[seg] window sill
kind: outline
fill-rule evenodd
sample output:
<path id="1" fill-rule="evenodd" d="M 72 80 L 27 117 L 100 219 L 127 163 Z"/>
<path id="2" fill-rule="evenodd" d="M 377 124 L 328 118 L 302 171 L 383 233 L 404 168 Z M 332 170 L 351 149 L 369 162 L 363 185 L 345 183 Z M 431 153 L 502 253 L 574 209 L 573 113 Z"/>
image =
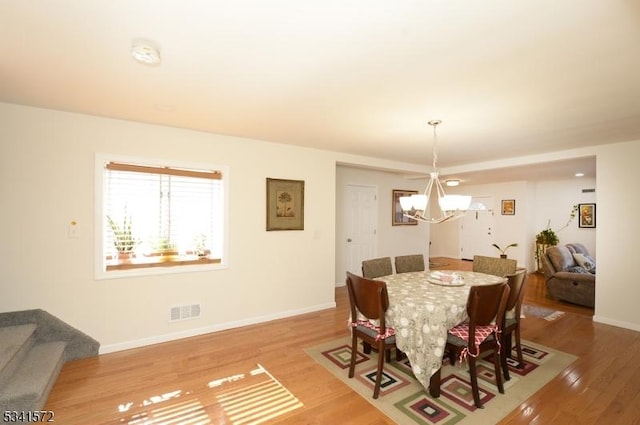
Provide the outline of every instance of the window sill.
<path id="1" fill-rule="evenodd" d="M 106 264 L 106 271 L 143 269 L 161 267 L 191 266 L 198 265 L 221 264 L 221 258 L 200 257 L 195 255 L 176 255 L 174 256 L 134 257 L 127 260 L 108 260 Z"/>

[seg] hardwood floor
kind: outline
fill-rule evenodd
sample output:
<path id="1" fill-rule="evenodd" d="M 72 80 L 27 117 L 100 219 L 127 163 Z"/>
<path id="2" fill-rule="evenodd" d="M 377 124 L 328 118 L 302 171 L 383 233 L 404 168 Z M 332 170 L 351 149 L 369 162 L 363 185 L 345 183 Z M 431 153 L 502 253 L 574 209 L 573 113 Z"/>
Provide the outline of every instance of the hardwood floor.
<path id="1" fill-rule="evenodd" d="M 345 287 L 336 288 L 337 308 L 276 321 L 70 362 L 65 364 L 45 408 L 55 412 L 55 422 L 65 424 L 233 424 L 223 411 L 222 402 L 214 396 L 210 387 L 214 381 L 238 385 L 260 364 L 304 405 L 265 422 L 283 424 L 392 424 L 392 421 L 307 356 L 302 349 L 347 334 L 348 301 Z M 562 373 L 503 419 L 499 424 L 640 424 L 640 333 L 592 322 L 593 310 L 548 299 L 541 275 L 530 274 L 524 302 L 567 312 L 563 317 L 551 322 L 534 317 L 523 320 L 523 338 L 573 354 L 580 357 Z M 439 258 L 433 261 L 447 264 L 446 269 L 471 269 L 471 262 Z M 173 419 L 159 420 L 160 416 Z"/>

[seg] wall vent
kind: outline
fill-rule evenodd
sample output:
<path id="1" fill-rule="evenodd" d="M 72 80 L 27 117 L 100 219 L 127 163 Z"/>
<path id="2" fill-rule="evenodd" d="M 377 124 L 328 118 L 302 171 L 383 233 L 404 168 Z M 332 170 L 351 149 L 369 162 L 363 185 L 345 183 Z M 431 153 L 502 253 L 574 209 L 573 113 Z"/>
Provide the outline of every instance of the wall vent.
<path id="1" fill-rule="evenodd" d="M 590 188 L 592 189 L 582 189 L 582 193 L 593 193 L 595 192 L 595 188 Z"/>
<path id="2" fill-rule="evenodd" d="M 177 321 L 189 319 L 196 318 L 200 316 L 201 308 L 200 304 L 193 304 L 189 305 L 175 306 L 170 308 L 170 321 Z"/>

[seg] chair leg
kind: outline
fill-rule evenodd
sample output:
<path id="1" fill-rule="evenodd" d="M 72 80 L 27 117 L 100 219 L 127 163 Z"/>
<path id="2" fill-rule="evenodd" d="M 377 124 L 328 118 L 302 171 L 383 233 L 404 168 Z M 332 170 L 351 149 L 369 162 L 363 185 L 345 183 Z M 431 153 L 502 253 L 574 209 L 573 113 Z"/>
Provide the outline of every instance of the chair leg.
<path id="1" fill-rule="evenodd" d="M 475 359 L 474 357 L 468 356 L 469 370 L 473 396 L 475 404 L 477 408 L 483 408 L 483 405 L 480 399 L 479 395 L 479 391 L 477 377 L 477 373 Z"/>
<path id="2" fill-rule="evenodd" d="M 511 350 L 511 338 L 509 333 L 508 335 L 504 335 L 501 344 L 501 349 L 502 353 L 501 358 L 502 370 L 505 380 L 508 381 L 510 380 L 510 376 L 508 366 L 507 360 L 509 356 L 508 354 Z"/>
<path id="3" fill-rule="evenodd" d="M 371 352 L 371 345 L 368 343 L 363 341 L 363 352 L 366 354 L 370 354 Z"/>
<path id="4" fill-rule="evenodd" d="M 440 388 L 441 384 L 441 369 L 443 368 L 440 368 L 431 376 L 429 386 L 429 393 L 432 397 L 437 398 L 440 396 L 441 390 Z"/>
<path id="5" fill-rule="evenodd" d="M 357 354 L 357 337 L 354 329 L 352 337 L 351 358 L 349 370 L 349 378 L 353 378 L 355 369 L 355 366 Z"/>
<path id="6" fill-rule="evenodd" d="M 494 370 L 496 382 L 498 388 L 500 393 L 504 395 L 504 388 L 502 380 L 501 367 L 501 350 L 496 347 L 494 351 Z"/>
<path id="7" fill-rule="evenodd" d="M 376 379 L 373 396 L 374 399 L 377 399 L 379 395 L 382 377 L 385 355 L 386 357 L 384 346 L 382 343 L 378 348 L 378 363 L 377 370 Z"/>
<path id="8" fill-rule="evenodd" d="M 515 344 L 517 353 L 518 365 L 517 367 L 520 369 L 524 368 L 524 364 L 522 350 L 521 344 L 520 331 L 519 327 L 515 329 Z"/>
<path id="9" fill-rule="evenodd" d="M 453 366 L 455 365 L 456 359 L 457 354 L 455 350 L 451 350 L 448 352 L 448 356 L 450 363 L 450 365 Z"/>

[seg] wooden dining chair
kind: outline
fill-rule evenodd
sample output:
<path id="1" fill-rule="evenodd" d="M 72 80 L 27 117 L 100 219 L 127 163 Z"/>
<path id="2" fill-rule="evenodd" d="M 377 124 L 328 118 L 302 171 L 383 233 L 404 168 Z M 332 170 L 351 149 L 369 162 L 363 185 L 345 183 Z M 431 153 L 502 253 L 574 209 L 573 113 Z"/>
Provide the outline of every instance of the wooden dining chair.
<path id="1" fill-rule="evenodd" d="M 358 338 L 362 339 L 363 343 L 376 348 L 378 353 L 377 372 L 373 395 L 374 400 L 378 398 L 379 394 L 385 357 L 395 345 L 396 340 L 394 329 L 386 326 L 385 315 L 389 305 L 386 283 L 361 277 L 348 272 L 346 282 L 348 290 L 351 314 L 351 328 L 352 334 L 351 357 L 349 372 L 349 379 L 354 376 L 357 354 Z M 367 319 L 358 321 L 358 312 Z M 375 320 L 379 322 L 379 326 L 373 325 L 369 320 Z M 398 358 L 398 350 L 395 357 Z"/>
<path id="2" fill-rule="evenodd" d="M 395 258 L 395 269 L 396 273 L 401 273 L 419 271 L 425 271 L 425 262 L 423 254 L 415 254 L 411 255 L 397 256 Z"/>
<path id="3" fill-rule="evenodd" d="M 457 325 L 448 331 L 445 351 L 448 355 L 452 365 L 458 360 L 462 362 L 466 361 L 469 366 L 469 371 L 475 405 L 479 408 L 484 408 L 479 396 L 476 364 L 476 360 L 480 354 L 490 350 L 494 351 L 494 367 L 496 384 L 500 393 L 504 393 L 502 379 L 500 353 L 500 334 L 504 318 L 505 310 L 509 292 L 509 286 L 505 283 L 471 286 L 466 308 L 469 320 Z"/>
<path id="4" fill-rule="evenodd" d="M 385 257 L 362 261 L 362 269 L 363 277 L 373 279 L 378 277 L 385 276 L 393 274 L 392 263 L 390 257 Z"/>
<path id="5" fill-rule="evenodd" d="M 475 255 L 473 258 L 472 271 L 477 272 L 495 275 L 497 276 L 504 277 L 509 274 L 516 273 L 517 263 L 516 259 L 510 259 Z"/>
<path id="6" fill-rule="evenodd" d="M 501 335 L 501 343 L 502 353 L 501 357 L 503 373 L 506 380 L 510 380 L 507 362 L 507 358 L 512 358 L 512 336 L 515 335 L 515 345 L 518 363 L 518 368 L 524 367 L 521 343 L 520 323 L 521 321 L 521 309 L 525 291 L 526 281 L 526 269 L 521 269 L 515 273 L 506 276 L 508 280 L 507 283 L 510 289 L 505 309 L 506 312 Z M 510 314 L 513 309 L 513 318 Z"/>

